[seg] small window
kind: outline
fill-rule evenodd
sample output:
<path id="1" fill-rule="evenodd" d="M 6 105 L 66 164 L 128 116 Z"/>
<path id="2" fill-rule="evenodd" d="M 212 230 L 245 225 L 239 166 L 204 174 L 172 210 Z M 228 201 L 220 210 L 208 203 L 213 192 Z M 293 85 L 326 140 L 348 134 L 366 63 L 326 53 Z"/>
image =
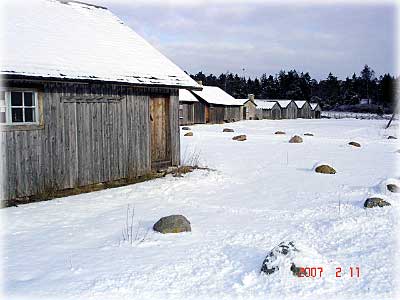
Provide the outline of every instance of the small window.
<path id="1" fill-rule="evenodd" d="M 0 91 L 0 122 L 1 124 L 5 124 L 6 123 L 7 107 L 6 102 L 6 98 L 5 91 Z"/>
<path id="2" fill-rule="evenodd" d="M 31 91 L 0 91 L 0 123 L 7 124 L 33 124 L 37 123 L 38 117 L 37 92 Z"/>

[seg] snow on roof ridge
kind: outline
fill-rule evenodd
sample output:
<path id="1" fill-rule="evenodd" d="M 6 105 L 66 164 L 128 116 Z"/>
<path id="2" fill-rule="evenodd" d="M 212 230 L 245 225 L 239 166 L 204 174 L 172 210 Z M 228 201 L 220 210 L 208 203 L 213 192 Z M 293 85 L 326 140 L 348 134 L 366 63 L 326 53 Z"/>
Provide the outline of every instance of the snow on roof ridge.
<path id="1" fill-rule="evenodd" d="M 98 5 L 84 2 L 75 0 L 54 0 L 63 4 L 67 4 L 68 5 L 70 3 L 82 4 L 83 5 L 97 8 L 102 9 L 108 10 L 108 8 L 103 6 Z M 51 1 L 53 0 L 48 0 Z"/>
<path id="2" fill-rule="evenodd" d="M 294 101 L 296 105 L 298 108 L 302 108 L 307 102 L 306 100 L 296 100 Z"/>
<path id="3" fill-rule="evenodd" d="M 279 105 L 276 101 L 266 101 L 263 99 L 255 99 L 254 101 L 257 106 L 257 108 L 262 109 L 271 109 L 276 105 L 280 106 Z"/>
<path id="4" fill-rule="evenodd" d="M 315 111 L 315 108 L 320 104 L 318 103 L 310 103 L 310 105 L 313 111 L 314 109 Z"/>

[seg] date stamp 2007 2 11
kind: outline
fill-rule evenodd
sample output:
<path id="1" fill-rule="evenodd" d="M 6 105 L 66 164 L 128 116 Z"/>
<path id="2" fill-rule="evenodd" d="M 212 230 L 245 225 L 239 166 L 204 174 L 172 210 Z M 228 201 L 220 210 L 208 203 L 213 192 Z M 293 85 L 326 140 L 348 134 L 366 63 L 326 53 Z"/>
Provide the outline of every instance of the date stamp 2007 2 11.
<path id="1" fill-rule="evenodd" d="M 316 278 L 320 278 L 323 276 L 324 272 L 323 267 L 300 267 L 299 273 L 298 271 L 296 276 L 301 277 Z M 336 267 L 335 275 L 336 279 L 342 277 L 347 274 L 349 278 L 359 278 L 360 276 L 360 269 L 357 265 L 356 267 L 349 267 L 347 272 L 346 273 L 347 269 L 345 269 L 341 267 Z"/>

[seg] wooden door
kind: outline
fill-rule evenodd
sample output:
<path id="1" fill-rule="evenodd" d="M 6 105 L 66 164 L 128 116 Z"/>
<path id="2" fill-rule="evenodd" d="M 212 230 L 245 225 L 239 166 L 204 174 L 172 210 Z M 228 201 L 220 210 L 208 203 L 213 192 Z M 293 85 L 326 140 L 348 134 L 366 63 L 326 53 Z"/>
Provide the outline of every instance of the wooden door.
<path id="1" fill-rule="evenodd" d="M 169 97 L 152 97 L 150 100 L 150 111 L 151 133 L 151 159 L 152 167 L 157 167 L 163 165 L 167 165 L 171 161 L 170 148 L 169 104 Z"/>
<path id="2" fill-rule="evenodd" d="M 210 122 L 209 116 L 210 114 L 209 110 L 209 106 L 205 106 L 205 122 L 208 123 Z"/>
<path id="3" fill-rule="evenodd" d="M 243 107 L 243 120 L 246 120 L 247 119 L 246 116 L 247 115 L 246 110 L 247 110 L 246 107 Z"/>

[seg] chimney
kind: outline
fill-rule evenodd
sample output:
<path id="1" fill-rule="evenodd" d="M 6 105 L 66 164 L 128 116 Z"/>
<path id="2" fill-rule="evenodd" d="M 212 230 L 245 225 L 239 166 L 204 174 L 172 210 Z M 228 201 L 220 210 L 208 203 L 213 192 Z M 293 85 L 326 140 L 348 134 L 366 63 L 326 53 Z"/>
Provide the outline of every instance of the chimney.
<path id="1" fill-rule="evenodd" d="M 201 86 L 202 86 L 202 81 L 200 80 L 196 82 Z"/>
<path id="2" fill-rule="evenodd" d="M 248 99 L 252 101 L 254 101 L 254 94 L 248 94 Z"/>

